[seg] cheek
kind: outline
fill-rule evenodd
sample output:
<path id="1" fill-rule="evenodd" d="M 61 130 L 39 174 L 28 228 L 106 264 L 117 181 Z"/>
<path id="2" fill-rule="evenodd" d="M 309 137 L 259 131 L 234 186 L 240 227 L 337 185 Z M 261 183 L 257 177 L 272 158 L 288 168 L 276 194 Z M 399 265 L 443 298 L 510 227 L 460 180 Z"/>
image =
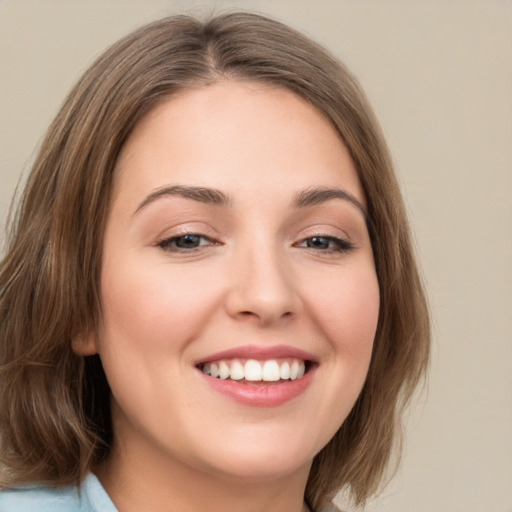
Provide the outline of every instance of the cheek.
<path id="1" fill-rule="evenodd" d="M 323 344 L 319 373 L 322 378 L 321 393 L 315 397 L 317 421 L 322 424 L 323 443 L 327 443 L 344 422 L 360 394 L 365 382 L 370 363 L 379 314 L 379 287 L 372 262 L 364 265 L 356 264 L 344 269 L 337 269 L 309 281 L 308 308 L 314 323 L 314 329 L 327 343 Z"/>
<path id="2" fill-rule="evenodd" d="M 114 332 L 126 340 L 132 340 L 135 344 L 143 341 L 145 345 L 150 344 L 155 347 L 162 343 L 167 345 L 171 339 L 178 342 L 193 336 L 195 331 L 200 328 L 202 319 L 207 318 L 215 302 L 214 291 L 216 287 L 208 286 L 201 272 L 189 273 L 174 269 L 164 263 L 151 266 L 146 262 L 139 262 L 135 259 L 131 264 L 122 266 L 105 265 L 102 281 L 102 303 L 104 326 L 110 333 L 109 339 L 115 340 Z"/>
<path id="3" fill-rule="evenodd" d="M 165 410 L 174 410 L 175 396 L 169 391 L 176 387 L 173 379 L 189 369 L 187 365 L 187 351 L 211 317 L 218 302 L 215 287 L 210 285 L 203 272 L 184 272 L 164 263 L 149 264 L 138 257 L 118 259 L 119 265 L 112 264 L 116 259 L 106 260 L 103 269 L 101 290 L 103 318 L 100 334 L 99 351 L 112 392 L 124 413 L 131 417 L 133 422 L 138 424 L 141 409 L 146 411 L 146 416 L 156 422 L 165 420 Z"/>
<path id="4" fill-rule="evenodd" d="M 330 342 L 332 351 L 340 352 L 355 363 L 368 366 L 378 321 L 380 301 L 378 282 L 373 265 L 356 266 L 348 271 L 336 275 L 326 276 L 323 283 L 316 280 L 316 286 L 311 288 L 316 292 L 310 294 L 309 301 L 318 325 Z"/>

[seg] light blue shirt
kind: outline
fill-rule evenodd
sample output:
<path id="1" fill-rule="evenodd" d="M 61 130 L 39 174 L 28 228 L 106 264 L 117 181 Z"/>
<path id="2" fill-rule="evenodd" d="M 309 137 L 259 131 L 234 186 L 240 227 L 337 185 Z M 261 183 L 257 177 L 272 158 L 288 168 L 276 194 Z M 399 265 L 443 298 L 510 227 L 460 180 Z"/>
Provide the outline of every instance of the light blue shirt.
<path id="1" fill-rule="evenodd" d="M 25 485 L 6 490 L 0 491 L 0 512 L 118 512 L 108 495 L 95 475 L 89 473 L 79 487 L 73 486 L 58 488 L 40 485 Z M 322 508 L 322 512 L 342 512 L 336 506 L 332 505 Z"/>
<path id="2" fill-rule="evenodd" d="M 39 485 L 25 485 L 0 492 L 0 512 L 118 512 L 104 489 L 95 475 L 89 473 L 79 487 L 71 486 L 56 488 Z"/>

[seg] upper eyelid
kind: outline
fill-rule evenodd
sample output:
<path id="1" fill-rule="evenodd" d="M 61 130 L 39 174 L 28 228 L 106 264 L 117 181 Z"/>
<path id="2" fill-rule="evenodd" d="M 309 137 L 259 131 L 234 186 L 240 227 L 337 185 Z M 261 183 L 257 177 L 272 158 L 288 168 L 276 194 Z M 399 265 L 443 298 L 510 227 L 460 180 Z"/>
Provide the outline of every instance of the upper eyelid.
<path id="1" fill-rule="evenodd" d="M 318 233 L 320 234 L 315 234 L 306 236 L 300 238 L 299 243 L 309 239 L 316 238 L 324 238 L 332 240 L 343 241 L 349 242 L 349 238 L 336 235 L 328 234 L 324 234 Z"/>
<path id="2" fill-rule="evenodd" d="M 196 236 L 205 238 L 211 241 L 220 242 L 217 238 L 222 238 L 217 234 L 208 234 L 203 231 L 191 229 L 186 229 L 167 235 L 157 236 L 157 242 L 159 243 L 168 240 L 179 238 L 185 236 Z M 342 235 L 338 234 L 329 233 L 325 231 L 318 231 L 299 237 L 293 237 L 298 240 L 293 243 L 299 243 L 311 238 L 319 237 L 342 241 L 351 242 L 351 238 L 344 231 Z"/>
<path id="3" fill-rule="evenodd" d="M 164 242 L 173 240 L 188 236 L 197 236 L 197 237 L 206 239 L 212 242 L 217 242 L 213 237 L 202 233 L 189 231 L 181 233 L 173 234 L 168 236 L 164 236 L 158 239 L 159 244 Z"/>
<path id="4" fill-rule="evenodd" d="M 360 238 L 358 232 L 352 233 L 353 229 L 349 226 L 345 226 L 341 223 L 334 220 L 321 219 L 317 218 L 303 224 L 306 219 L 302 219 L 299 225 L 290 224 L 286 223 L 282 228 L 282 232 L 275 235 L 285 240 L 294 245 L 313 237 L 326 237 L 351 243 L 353 245 L 361 245 L 357 242 Z M 234 226 L 220 226 L 220 232 L 214 224 L 198 218 L 187 222 L 180 222 L 163 230 L 153 238 L 155 245 L 159 244 L 164 241 L 173 239 L 188 235 L 194 235 L 203 237 L 219 245 L 223 245 L 235 236 L 237 231 L 233 231 Z"/>
<path id="5" fill-rule="evenodd" d="M 322 234 L 317 234 L 309 236 L 303 238 L 294 244 L 295 245 L 301 244 L 306 241 L 315 238 L 324 238 L 333 241 L 339 245 L 345 245 L 351 248 L 355 248 L 355 245 L 349 238 L 332 235 Z"/>
<path id="6" fill-rule="evenodd" d="M 203 223 L 199 226 L 194 226 L 195 222 L 190 225 L 186 225 L 182 227 L 178 225 L 162 230 L 159 234 L 154 237 L 157 242 L 189 235 L 199 236 L 214 240 L 218 239 L 221 235 L 217 230 L 210 228 L 205 228 Z"/>
<path id="7" fill-rule="evenodd" d="M 186 233 L 165 237 L 157 240 L 155 246 L 159 249 L 167 253 L 177 253 L 182 255 L 195 253 L 201 250 L 205 250 L 215 246 L 222 245 L 210 237 L 196 233 Z M 176 244 L 176 240 L 187 236 L 196 236 L 206 240 L 206 243 L 199 243 L 199 245 L 194 247 L 180 247 Z"/>
<path id="8" fill-rule="evenodd" d="M 354 238 L 348 231 L 337 226 L 331 225 L 325 225 L 319 226 L 313 225 L 305 228 L 301 230 L 300 238 L 303 240 L 310 238 L 317 237 L 324 237 L 353 242 Z"/>

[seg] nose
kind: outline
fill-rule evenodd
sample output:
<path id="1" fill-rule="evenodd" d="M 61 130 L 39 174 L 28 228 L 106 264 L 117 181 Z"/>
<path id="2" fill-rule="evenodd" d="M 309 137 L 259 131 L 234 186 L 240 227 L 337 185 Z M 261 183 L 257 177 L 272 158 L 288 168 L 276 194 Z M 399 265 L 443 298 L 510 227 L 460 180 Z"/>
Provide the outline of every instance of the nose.
<path id="1" fill-rule="evenodd" d="M 229 292 L 226 299 L 226 308 L 229 315 L 239 320 L 246 321 L 251 321 L 262 327 L 280 323 L 296 316 L 300 308 L 300 303 L 292 270 L 289 262 L 284 255 L 277 250 L 263 249 L 254 247 L 239 252 L 232 264 L 230 271 L 230 283 Z"/>

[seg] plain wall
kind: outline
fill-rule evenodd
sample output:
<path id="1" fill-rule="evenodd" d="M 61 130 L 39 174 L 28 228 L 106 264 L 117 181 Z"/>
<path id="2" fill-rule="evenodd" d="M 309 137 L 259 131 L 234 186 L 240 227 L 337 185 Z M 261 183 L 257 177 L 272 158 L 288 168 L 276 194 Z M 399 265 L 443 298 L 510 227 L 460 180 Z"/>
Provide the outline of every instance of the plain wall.
<path id="1" fill-rule="evenodd" d="M 21 171 L 28 167 L 34 151 L 63 98 L 83 70 L 101 50 L 127 32 L 152 19 L 177 12 L 205 13 L 226 8 L 245 8 L 271 14 L 317 39 L 348 64 L 360 79 L 373 104 L 390 144 L 412 219 L 433 312 L 435 342 L 428 391 L 420 396 L 410 415 L 405 455 L 397 477 L 366 509 L 373 512 L 512 512 L 512 43 L 512 2 L 508 0 L 409 1 L 358 0 L 319 1 L 301 0 L 246 1 L 82 0 L 0 0 L 0 217 L 3 222 Z"/>

